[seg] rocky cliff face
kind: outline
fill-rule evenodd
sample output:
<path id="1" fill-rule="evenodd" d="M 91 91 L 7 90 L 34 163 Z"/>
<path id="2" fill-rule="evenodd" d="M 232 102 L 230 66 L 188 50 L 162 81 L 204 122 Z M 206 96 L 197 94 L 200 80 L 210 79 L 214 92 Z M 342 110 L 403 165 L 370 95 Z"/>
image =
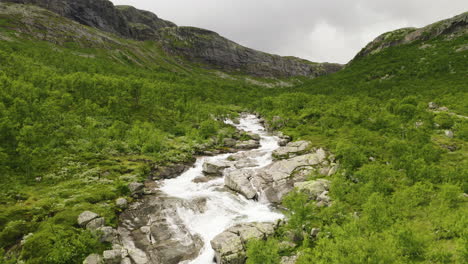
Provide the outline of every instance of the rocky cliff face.
<path id="1" fill-rule="evenodd" d="M 233 71 L 237 71 L 254 75 L 272 77 L 279 76 L 283 77 L 300 76 L 308 76 L 315 77 L 335 72 L 341 69 L 341 65 L 337 64 L 323 63 L 314 63 L 294 57 L 283 57 L 262 52 L 247 48 L 225 38 L 214 32 L 204 29 L 189 27 L 173 27 L 160 30 L 161 41 L 165 49 L 170 53 L 177 55 L 181 55 L 193 61 L 211 65 L 222 70 Z"/>
<path id="2" fill-rule="evenodd" d="M 151 12 L 139 10 L 130 6 L 114 6 L 109 0 L 1 0 L 5 2 L 10 2 L 22 4 L 32 4 L 52 11 L 60 15 L 78 22 L 82 24 L 125 37 L 137 40 L 154 40 L 162 43 L 165 51 L 173 55 L 179 56 L 190 61 L 203 64 L 209 67 L 234 72 L 245 73 L 262 77 L 283 77 L 300 76 L 315 77 L 336 72 L 342 68 L 341 64 L 321 63 L 314 63 L 294 57 L 285 57 L 269 54 L 244 47 L 219 35 L 214 32 L 202 29 L 190 27 L 177 27 L 174 23 L 161 19 Z"/>
<path id="3" fill-rule="evenodd" d="M 460 35 L 468 33 L 468 11 L 462 14 L 449 19 L 443 20 L 432 24 L 422 28 L 404 28 L 382 34 L 370 43 L 359 52 L 353 60 L 371 54 L 377 53 L 380 51 L 389 47 L 411 43 L 415 41 L 423 41 L 435 38 L 444 35 L 449 38 L 453 37 L 453 35 Z"/>

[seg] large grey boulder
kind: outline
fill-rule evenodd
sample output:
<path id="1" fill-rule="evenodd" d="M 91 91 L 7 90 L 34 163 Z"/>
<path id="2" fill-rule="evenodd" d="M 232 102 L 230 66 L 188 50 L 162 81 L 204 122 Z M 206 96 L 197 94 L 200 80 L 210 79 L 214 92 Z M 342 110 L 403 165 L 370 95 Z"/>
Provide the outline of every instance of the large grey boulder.
<path id="1" fill-rule="evenodd" d="M 224 162 L 219 161 L 213 162 L 207 161 L 202 165 L 203 173 L 204 173 L 208 175 L 217 176 L 221 176 L 224 170 L 225 169 L 229 167 L 230 167 L 230 165 Z"/>
<path id="2" fill-rule="evenodd" d="M 274 151 L 272 155 L 276 159 L 285 159 L 297 156 L 303 154 L 310 149 L 311 145 L 311 143 L 307 141 L 294 141 L 296 142 L 291 142 L 286 145 L 286 146 L 278 148 L 278 149 Z"/>
<path id="3" fill-rule="evenodd" d="M 298 189 L 300 191 L 308 195 L 310 199 L 316 200 L 321 194 L 329 190 L 330 182 L 330 181 L 322 179 L 318 179 L 320 180 L 302 182 L 298 182 L 294 184 L 294 187 Z"/>
<path id="4" fill-rule="evenodd" d="M 225 176 L 224 181 L 225 185 L 230 189 L 238 192 L 246 197 L 246 198 L 251 199 L 256 198 L 257 194 L 256 190 L 254 189 L 250 180 L 254 172 L 250 170 L 233 170 L 228 172 Z"/>
<path id="5" fill-rule="evenodd" d="M 271 223 L 243 223 L 234 226 L 226 230 L 217 236 L 211 241 L 211 245 L 215 253 L 216 262 L 219 264 L 241 264 L 245 263 L 246 256 L 245 245 L 250 239 L 264 239 L 268 236 L 274 233 L 275 224 Z"/>
<path id="6" fill-rule="evenodd" d="M 77 221 L 79 225 L 83 227 L 87 225 L 88 223 L 94 219 L 99 217 L 99 215 L 93 212 L 89 211 L 83 211 L 78 217 Z"/>
<path id="7" fill-rule="evenodd" d="M 102 264 L 104 263 L 103 259 L 100 255 L 96 254 L 92 254 L 87 257 L 86 258 L 83 262 L 83 264 Z"/>

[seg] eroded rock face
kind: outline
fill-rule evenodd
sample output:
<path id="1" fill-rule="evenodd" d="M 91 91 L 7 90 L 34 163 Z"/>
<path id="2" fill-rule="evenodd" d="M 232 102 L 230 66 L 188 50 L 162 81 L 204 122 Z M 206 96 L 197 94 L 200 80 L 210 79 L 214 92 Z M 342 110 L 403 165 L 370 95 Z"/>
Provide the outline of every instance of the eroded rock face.
<path id="1" fill-rule="evenodd" d="M 212 247 L 215 252 L 216 263 L 221 264 L 244 264 L 246 258 L 245 245 L 249 239 L 264 239 L 268 236 L 274 233 L 275 224 L 271 223 L 243 223 L 231 227 L 215 237 L 211 242 Z"/>
<path id="2" fill-rule="evenodd" d="M 183 200 L 160 195 L 156 196 L 144 196 L 144 198 L 133 204 L 120 216 L 120 225 L 118 229 L 122 246 L 127 250 L 129 257 L 134 263 L 141 264 L 145 263 L 154 264 L 174 264 L 195 258 L 203 245 L 202 240 L 185 229 L 182 219 L 178 218 L 177 208 L 187 208 L 198 211 L 204 210 L 204 204 L 202 200 L 198 203 L 186 204 Z"/>

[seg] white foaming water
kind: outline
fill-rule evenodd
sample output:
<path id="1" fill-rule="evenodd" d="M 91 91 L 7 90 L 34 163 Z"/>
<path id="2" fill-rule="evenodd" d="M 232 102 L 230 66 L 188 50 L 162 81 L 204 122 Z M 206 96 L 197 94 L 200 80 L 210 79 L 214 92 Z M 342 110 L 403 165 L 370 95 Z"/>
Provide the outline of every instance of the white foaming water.
<path id="1" fill-rule="evenodd" d="M 204 245 L 199 255 L 196 259 L 186 262 L 192 264 L 212 264 L 215 254 L 211 247 L 210 242 L 214 237 L 235 224 L 247 222 L 273 222 L 284 217 L 283 215 L 272 210 L 268 204 L 260 199 L 260 202 L 246 199 L 244 196 L 223 190 L 225 180 L 221 177 L 204 183 L 194 183 L 193 180 L 197 177 L 202 176 L 202 166 L 205 161 L 218 161 L 225 160 L 232 154 L 222 154 L 211 157 L 202 157 L 197 160 L 194 167 L 190 169 L 178 177 L 174 179 L 165 180 L 162 185 L 161 190 L 169 196 L 181 198 L 190 201 L 196 199 L 206 199 L 206 207 L 203 213 L 197 212 L 187 208 L 181 207 L 177 208 L 177 212 L 187 228 L 192 234 L 197 234 L 202 238 Z M 278 138 L 267 134 L 257 118 L 253 114 L 242 117 L 239 124 L 234 124 L 230 121 L 225 122 L 235 126 L 239 129 L 261 135 L 260 145 L 262 146 L 258 149 L 244 152 L 255 152 L 260 154 L 251 156 L 258 164 L 257 168 L 266 166 L 272 162 L 271 152 L 279 147 L 278 142 Z"/>

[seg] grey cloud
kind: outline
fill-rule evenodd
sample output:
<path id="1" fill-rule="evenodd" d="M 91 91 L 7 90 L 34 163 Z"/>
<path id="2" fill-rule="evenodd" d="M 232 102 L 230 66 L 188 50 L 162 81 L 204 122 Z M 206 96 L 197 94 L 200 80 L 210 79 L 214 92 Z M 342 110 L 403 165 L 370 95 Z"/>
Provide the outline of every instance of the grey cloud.
<path id="1" fill-rule="evenodd" d="M 170 20 L 180 25 L 194 26 L 213 30 L 226 37 L 243 45 L 256 49 L 277 54 L 297 56 L 314 61 L 325 61 L 346 63 L 364 46 L 370 41 L 382 33 L 402 27 L 414 26 L 418 27 L 468 11 L 468 2 L 464 0 L 348 0 L 156 0 L 111 0 L 116 4 L 123 4 L 132 5 L 138 8 L 152 11 L 162 18 Z"/>

